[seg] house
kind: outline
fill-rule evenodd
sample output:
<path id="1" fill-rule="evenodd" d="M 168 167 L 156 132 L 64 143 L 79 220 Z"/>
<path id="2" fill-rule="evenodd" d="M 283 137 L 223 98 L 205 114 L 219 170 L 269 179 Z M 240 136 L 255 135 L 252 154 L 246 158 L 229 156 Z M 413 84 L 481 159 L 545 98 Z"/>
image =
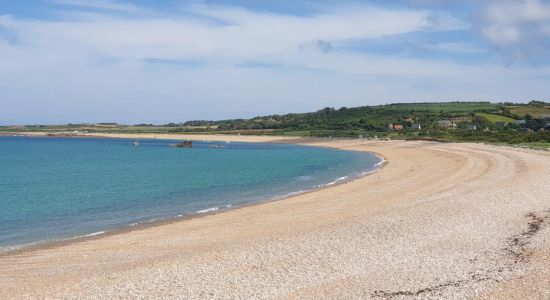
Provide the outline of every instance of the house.
<path id="1" fill-rule="evenodd" d="M 538 132 L 542 132 L 540 133 L 545 132 L 545 129 L 544 128 L 540 128 L 538 131 Z"/>
<path id="2" fill-rule="evenodd" d="M 392 130 L 399 131 L 404 129 L 403 125 L 395 124 L 396 125 L 392 124 L 389 124 L 388 127 L 389 130 Z"/>
<path id="3" fill-rule="evenodd" d="M 412 129 L 415 130 L 420 130 L 422 129 L 421 124 L 417 123 L 413 123 L 415 124 L 412 124 Z"/>
<path id="4" fill-rule="evenodd" d="M 468 124 L 466 128 L 468 130 L 477 130 L 477 125 L 473 124 Z"/>
<path id="5" fill-rule="evenodd" d="M 514 124 L 518 126 L 523 125 L 527 124 L 526 123 L 526 120 L 516 120 L 515 119 Z"/>
<path id="6" fill-rule="evenodd" d="M 508 126 L 508 122 L 504 122 L 498 121 L 500 122 L 496 122 L 495 125 L 498 127 L 504 127 Z"/>
<path id="7" fill-rule="evenodd" d="M 438 121 L 437 122 L 439 127 L 450 128 L 454 128 L 456 127 L 456 123 L 454 121 L 450 120 L 440 120 Z"/>
<path id="8" fill-rule="evenodd" d="M 540 119 L 550 119 L 550 114 L 542 114 L 540 117 Z"/>

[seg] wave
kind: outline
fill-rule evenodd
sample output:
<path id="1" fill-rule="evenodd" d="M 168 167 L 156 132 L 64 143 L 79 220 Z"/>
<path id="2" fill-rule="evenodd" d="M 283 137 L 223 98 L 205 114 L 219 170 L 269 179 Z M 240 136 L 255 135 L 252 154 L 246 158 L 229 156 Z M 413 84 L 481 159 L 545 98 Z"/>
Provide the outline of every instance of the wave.
<path id="1" fill-rule="evenodd" d="M 307 192 L 314 190 L 315 189 L 309 189 L 307 190 L 301 190 L 293 192 L 291 192 L 284 194 L 275 196 L 270 199 L 272 200 L 279 200 L 306 193 Z"/>
<path id="2" fill-rule="evenodd" d="M 386 163 L 386 162 L 385 158 L 379 155 L 375 155 L 380 158 L 380 161 L 374 165 L 375 168 L 379 167 Z"/>
<path id="3" fill-rule="evenodd" d="M 71 239 L 75 239 L 89 237 L 105 234 L 107 232 L 105 231 L 99 231 L 97 232 L 96 232 L 84 235 L 74 237 Z"/>
<path id="4" fill-rule="evenodd" d="M 215 206 L 217 207 L 213 207 L 201 210 L 198 210 L 197 213 L 206 213 L 216 211 L 220 210 L 219 209 L 219 207 Z"/>
<path id="5" fill-rule="evenodd" d="M 42 242 L 40 242 L 40 241 L 38 242 L 33 242 L 25 244 L 21 244 L 13 245 L 8 246 L 0 247 L 0 253 L 4 253 L 13 251 L 28 247 L 36 245 Z"/>
<path id="6" fill-rule="evenodd" d="M 202 214 L 203 213 L 207 213 L 217 211 L 221 209 L 228 209 L 232 207 L 232 205 L 228 205 L 230 204 L 226 205 L 225 205 L 221 208 L 218 206 L 212 207 L 205 209 L 196 211 L 196 213 Z"/>
<path id="7" fill-rule="evenodd" d="M 380 159 L 380 160 L 369 169 L 361 172 L 350 175 L 337 178 L 329 183 L 318 185 L 317 188 L 319 188 L 331 186 L 342 183 L 351 181 L 360 178 L 364 177 L 371 174 L 375 173 L 380 170 L 380 169 L 386 162 L 385 158 L 379 155 L 374 154 Z"/>
<path id="8" fill-rule="evenodd" d="M 45 245 L 51 242 L 58 242 L 67 241 L 85 238 L 101 235 L 106 233 L 106 231 L 97 231 L 99 232 L 95 232 L 88 234 L 59 239 L 50 239 L 27 243 L 0 247 L 0 254 L 18 250 L 21 249 L 39 245 Z"/>
<path id="9" fill-rule="evenodd" d="M 348 176 L 343 176 L 338 178 L 333 181 L 323 185 L 321 186 L 330 186 L 336 184 L 340 182 L 345 181 L 350 177 Z"/>

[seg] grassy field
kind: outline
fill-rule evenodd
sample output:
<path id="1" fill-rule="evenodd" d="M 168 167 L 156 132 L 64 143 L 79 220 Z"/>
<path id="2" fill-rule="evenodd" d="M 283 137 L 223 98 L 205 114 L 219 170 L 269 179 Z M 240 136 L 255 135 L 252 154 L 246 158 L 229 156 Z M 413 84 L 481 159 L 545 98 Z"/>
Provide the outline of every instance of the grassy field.
<path id="1" fill-rule="evenodd" d="M 534 117 L 539 117 L 542 115 L 550 115 L 550 105 L 542 105 L 538 106 L 532 105 L 518 105 L 516 106 L 510 106 L 506 107 L 510 110 L 511 113 L 519 116 L 523 118 L 526 114 L 529 114 Z"/>
<path id="2" fill-rule="evenodd" d="M 436 113 L 440 112 L 447 113 L 464 113 L 480 111 L 493 111 L 497 109 L 498 105 L 493 103 L 485 102 L 445 102 L 441 103 L 403 103 L 386 105 L 377 107 L 384 108 L 389 110 L 406 111 L 417 111 L 432 112 Z"/>
<path id="3" fill-rule="evenodd" d="M 514 121 L 514 119 L 510 118 L 505 116 L 492 114 L 484 113 L 476 113 L 476 115 L 481 117 L 485 119 L 489 122 L 493 124 L 494 124 L 497 122 L 502 122 L 513 123 Z"/>

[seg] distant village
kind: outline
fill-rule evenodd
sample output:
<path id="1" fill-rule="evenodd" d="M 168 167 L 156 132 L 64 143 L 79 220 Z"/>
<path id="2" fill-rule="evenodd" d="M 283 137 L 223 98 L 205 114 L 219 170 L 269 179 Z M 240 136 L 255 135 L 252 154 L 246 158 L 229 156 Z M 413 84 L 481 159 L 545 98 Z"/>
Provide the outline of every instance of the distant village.
<path id="1" fill-rule="evenodd" d="M 545 132 L 546 130 L 550 130 L 550 114 L 541 114 L 538 118 L 534 118 L 515 120 L 513 122 L 497 121 L 493 124 L 500 129 L 507 129 L 507 128 L 519 130 L 526 132 Z M 436 123 L 438 128 L 450 130 L 459 128 L 472 131 L 481 130 L 488 131 L 491 129 L 486 126 L 481 128 L 476 124 L 472 124 L 472 118 L 466 117 L 437 120 Z M 412 117 L 405 120 L 411 125 L 397 124 L 390 124 L 386 127 L 391 131 L 403 131 L 407 130 L 412 131 L 419 131 L 423 129 L 423 124 L 415 122 L 415 119 Z"/>

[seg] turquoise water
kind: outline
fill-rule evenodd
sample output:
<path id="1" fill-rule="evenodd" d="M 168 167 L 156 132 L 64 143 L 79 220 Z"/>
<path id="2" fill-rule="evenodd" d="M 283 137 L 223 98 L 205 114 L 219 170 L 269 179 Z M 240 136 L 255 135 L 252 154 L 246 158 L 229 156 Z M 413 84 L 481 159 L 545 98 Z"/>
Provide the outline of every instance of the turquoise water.
<path id="1" fill-rule="evenodd" d="M 118 139 L 72 138 L 40 138 L 0 136 L 0 247 L 26 244 L 40 241 L 69 238 L 129 226 L 138 223 L 224 209 L 258 201 L 269 200 L 296 192 L 312 189 L 373 170 L 380 159 L 372 154 L 293 145 L 274 144 L 208 142 L 195 141 L 192 149 L 167 147 L 175 141 L 161 140 L 142 140 L 140 146 L 132 146 L 132 140 Z M 212 148 L 213 144 L 221 148 Z"/>

